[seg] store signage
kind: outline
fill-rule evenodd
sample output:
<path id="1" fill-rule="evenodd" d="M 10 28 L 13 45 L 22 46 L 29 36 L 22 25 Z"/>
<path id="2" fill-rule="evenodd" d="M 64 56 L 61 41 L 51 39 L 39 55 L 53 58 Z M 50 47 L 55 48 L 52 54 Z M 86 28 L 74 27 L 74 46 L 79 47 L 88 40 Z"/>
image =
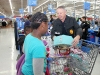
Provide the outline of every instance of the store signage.
<path id="1" fill-rule="evenodd" d="M 90 3 L 88 2 L 84 2 L 84 10 L 90 10 Z"/>
<path id="2" fill-rule="evenodd" d="M 37 6 L 37 0 L 27 0 L 28 7 L 29 6 Z"/>
<path id="3" fill-rule="evenodd" d="M 51 14 L 55 14 L 56 12 L 56 10 L 52 9 L 51 12 Z"/>
<path id="4" fill-rule="evenodd" d="M 52 10 L 52 5 L 48 5 L 48 9 L 49 11 Z"/>
<path id="5" fill-rule="evenodd" d="M 46 14 L 46 11 L 44 11 L 44 14 Z"/>
<path id="6" fill-rule="evenodd" d="M 5 18 L 5 16 L 1 15 L 0 18 L 1 19 Z"/>
<path id="7" fill-rule="evenodd" d="M 24 9 L 19 9 L 19 13 L 22 14 L 24 14 Z"/>

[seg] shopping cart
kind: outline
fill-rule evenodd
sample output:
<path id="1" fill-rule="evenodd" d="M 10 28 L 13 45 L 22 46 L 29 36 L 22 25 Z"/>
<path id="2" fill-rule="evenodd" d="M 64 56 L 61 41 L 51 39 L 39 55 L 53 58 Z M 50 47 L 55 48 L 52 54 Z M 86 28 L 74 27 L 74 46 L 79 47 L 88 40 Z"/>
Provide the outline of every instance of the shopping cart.
<path id="1" fill-rule="evenodd" d="M 89 41 L 81 40 L 81 44 L 79 48 L 83 50 L 82 51 L 86 54 L 85 59 L 81 59 L 76 53 L 76 55 L 71 53 L 69 55 L 63 56 L 57 55 L 57 54 L 51 57 L 51 60 L 49 61 L 50 69 L 49 67 L 50 71 L 50 75 L 91 75 L 95 62 L 98 55 L 99 49 L 100 44 L 99 46 L 99 44 L 95 44 L 95 43 Z"/>

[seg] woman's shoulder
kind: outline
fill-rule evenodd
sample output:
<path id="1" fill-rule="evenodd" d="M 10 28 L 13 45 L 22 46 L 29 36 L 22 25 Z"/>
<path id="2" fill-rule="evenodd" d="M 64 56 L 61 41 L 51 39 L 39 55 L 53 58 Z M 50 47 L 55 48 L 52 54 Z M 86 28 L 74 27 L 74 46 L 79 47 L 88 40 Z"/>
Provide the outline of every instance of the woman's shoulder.
<path id="1" fill-rule="evenodd" d="M 27 41 L 34 44 L 42 44 L 42 41 L 39 39 L 35 37 L 30 34 L 28 34 L 25 39 L 25 41 Z"/>

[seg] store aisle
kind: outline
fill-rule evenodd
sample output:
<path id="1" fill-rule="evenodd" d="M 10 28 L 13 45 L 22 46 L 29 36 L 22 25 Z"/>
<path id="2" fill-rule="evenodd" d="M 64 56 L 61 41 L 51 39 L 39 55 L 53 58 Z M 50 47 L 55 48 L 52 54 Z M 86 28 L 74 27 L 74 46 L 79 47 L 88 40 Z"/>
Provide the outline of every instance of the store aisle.
<path id="1" fill-rule="evenodd" d="M 15 74 L 16 72 L 15 73 L 16 69 L 15 71 L 16 58 L 18 54 L 18 51 L 15 50 L 15 44 L 14 37 L 14 33 L 12 32 L 14 32 L 13 28 L 7 28 L 3 29 L 0 29 L 0 75 L 17 75 Z"/>
<path id="2" fill-rule="evenodd" d="M 16 72 L 16 68 L 15 70 L 16 62 L 16 58 L 18 54 L 18 51 L 15 50 L 15 46 L 14 37 L 13 28 L 8 28 L 6 29 L 1 29 L 0 32 L 0 75 L 17 75 L 15 74 Z M 100 67 L 100 54 L 99 54 L 97 59 L 96 64 L 93 70 L 92 75 L 100 75 L 99 69 Z"/>

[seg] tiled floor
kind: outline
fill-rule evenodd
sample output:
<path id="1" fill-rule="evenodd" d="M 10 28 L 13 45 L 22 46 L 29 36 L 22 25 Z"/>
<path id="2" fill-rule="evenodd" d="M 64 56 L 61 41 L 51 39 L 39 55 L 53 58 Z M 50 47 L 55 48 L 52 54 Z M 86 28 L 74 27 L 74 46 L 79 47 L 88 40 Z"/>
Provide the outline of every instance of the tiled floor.
<path id="1" fill-rule="evenodd" d="M 16 63 L 16 58 L 18 54 L 18 52 L 15 48 L 14 36 L 14 32 L 13 28 L 8 28 L 4 29 L 0 29 L 0 75 L 16 75 L 16 67 L 15 69 Z M 99 69 L 100 67 L 100 56 L 99 54 L 95 65 L 93 70 L 92 75 L 100 75 Z"/>
<path id="2" fill-rule="evenodd" d="M 16 51 L 15 46 L 14 36 L 14 32 L 13 28 L 7 28 L 9 29 L 5 28 L 7 29 L 3 29 L 1 30 L 0 28 L 0 75 L 17 75 L 15 74 L 16 72 L 15 68 L 16 62 L 16 58 L 18 54 L 18 51 Z"/>

